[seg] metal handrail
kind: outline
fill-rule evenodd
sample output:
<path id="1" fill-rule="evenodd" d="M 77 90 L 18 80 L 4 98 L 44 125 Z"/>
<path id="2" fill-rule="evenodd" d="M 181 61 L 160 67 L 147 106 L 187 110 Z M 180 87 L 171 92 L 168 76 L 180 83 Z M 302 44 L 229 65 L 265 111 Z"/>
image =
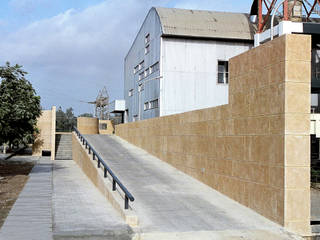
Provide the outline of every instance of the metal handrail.
<path id="1" fill-rule="evenodd" d="M 112 179 L 112 191 L 116 191 L 116 187 L 117 185 L 121 188 L 125 195 L 125 201 L 124 208 L 127 209 L 129 208 L 129 199 L 132 203 L 134 201 L 134 197 L 132 195 L 127 189 L 120 181 L 110 168 L 109 168 L 105 162 L 87 140 L 79 131 L 75 126 L 74 130 L 82 143 L 89 152 L 90 155 L 92 151 L 94 161 L 96 156 L 98 160 L 98 164 L 97 167 L 100 168 L 101 163 L 104 167 L 104 178 L 107 178 L 108 173 L 111 175 Z"/>

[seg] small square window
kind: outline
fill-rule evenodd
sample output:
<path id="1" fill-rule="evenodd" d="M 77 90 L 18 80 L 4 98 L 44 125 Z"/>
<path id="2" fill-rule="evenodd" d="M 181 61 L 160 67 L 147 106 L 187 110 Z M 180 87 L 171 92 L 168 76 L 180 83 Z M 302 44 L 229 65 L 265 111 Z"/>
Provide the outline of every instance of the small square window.
<path id="1" fill-rule="evenodd" d="M 101 123 L 103 124 L 99 124 L 99 129 L 103 130 L 107 130 L 107 124 L 105 123 Z"/>
<path id="2" fill-rule="evenodd" d="M 159 70 L 159 62 L 156 63 L 151 66 L 150 66 L 149 70 L 149 74 L 153 74 L 151 73 L 155 72 Z"/>
<path id="3" fill-rule="evenodd" d="M 217 82 L 219 84 L 228 84 L 228 61 L 218 61 L 218 65 Z"/>
<path id="4" fill-rule="evenodd" d="M 158 108 L 158 99 L 154 99 L 156 100 L 150 101 L 149 106 L 150 109 Z"/>
<path id="5" fill-rule="evenodd" d="M 138 89 L 139 93 L 140 92 L 144 90 L 144 85 L 143 84 L 139 84 Z"/>

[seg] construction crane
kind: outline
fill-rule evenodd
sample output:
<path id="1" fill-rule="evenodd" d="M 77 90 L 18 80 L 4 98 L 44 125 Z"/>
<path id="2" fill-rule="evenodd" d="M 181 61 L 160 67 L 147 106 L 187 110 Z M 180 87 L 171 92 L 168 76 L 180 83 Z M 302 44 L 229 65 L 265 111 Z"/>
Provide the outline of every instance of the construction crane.
<path id="1" fill-rule="evenodd" d="M 273 11 L 276 7 L 276 3 L 282 5 L 282 12 L 276 9 L 277 12 L 280 18 L 285 21 L 291 20 L 292 21 L 300 21 L 311 22 L 311 15 L 314 14 L 320 15 L 320 0 L 276 0 L 253 0 L 250 13 L 252 23 L 253 22 L 257 22 L 257 33 L 261 33 L 265 30 L 266 26 L 270 21 L 270 17 Z"/>
<path id="2" fill-rule="evenodd" d="M 95 101 L 88 102 L 84 102 L 86 103 L 95 105 L 95 117 L 96 117 L 102 120 L 109 120 L 109 96 L 106 87 L 103 87 L 103 89 L 99 91 Z"/>

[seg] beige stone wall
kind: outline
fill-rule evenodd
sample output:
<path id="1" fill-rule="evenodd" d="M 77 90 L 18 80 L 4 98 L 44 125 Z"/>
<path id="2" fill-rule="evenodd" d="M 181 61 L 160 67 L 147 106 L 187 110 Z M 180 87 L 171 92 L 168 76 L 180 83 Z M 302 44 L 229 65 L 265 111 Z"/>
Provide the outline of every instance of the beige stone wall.
<path id="1" fill-rule="evenodd" d="M 101 134 L 112 135 L 114 131 L 114 128 L 112 123 L 111 120 L 99 120 L 99 134 Z M 100 128 L 100 124 L 105 124 L 107 125 L 107 129 L 102 129 Z"/>
<path id="2" fill-rule="evenodd" d="M 99 134 L 99 122 L 98 118 L 84 117 L 78 117 L 77 120 L 77 128 L 80 132 L 82 134 Z"/>
<path id="3" fill-rule="evenodd" d="M 37 128 L 38 128 L 40 132 L 35 141 L 32 148 L 32 154 L 36 156 L 41 156 L 43 150 L 44 151 L 51 151 L 51 160 L 54 160 L 55 152 L 55 139 L 56 117 L 56 108 L 54 105 L 51 110 L 43 110 L 41 116 L 38 118 L 37 123 Z"/>
<path id="4" fill-rule="evenodd" d="M 144 149 L 182 171 L 194 177 L 235 200 L 293 231 L 306 236 L 310 234 L 310 159 L 309 126 L 310 98 L 311 40 L 310 36 L 300 35 L 286 35 L 253 49 L 230 60 L 229 104 L 227 105 L 142 121 L 117 125 L 115 134 Z"/>

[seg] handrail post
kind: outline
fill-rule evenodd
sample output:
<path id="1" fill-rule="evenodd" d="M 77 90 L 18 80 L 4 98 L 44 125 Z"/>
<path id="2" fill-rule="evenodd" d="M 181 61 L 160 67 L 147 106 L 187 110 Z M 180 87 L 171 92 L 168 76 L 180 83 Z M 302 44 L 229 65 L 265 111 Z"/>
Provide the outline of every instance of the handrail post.
<path id="1" fill-rule="evenodd" d="M 89 147 L 89 151 L 88 151 L 90 155 L 91 153 L 91 147 Z"/>
<path id="2" fill-rule="evenodd" d="M 96 167 L 100 168 L 100 159 L 98 157 L 98 166 Z"/>
<path id="3" fill-rule="evenodd" d="M 125 204 L 124 208 L 127 209 L 129 208 L 129 200 L 127 195 L 125 195 Z"/>
<path id="4" fill-rule="evenodd" d="M 113 179 L 112 191 L 116 191 L 116 182 L 114 178 Z"/>
<path id="5" fill-rule="evenodd" d="M 93 151 L 93 160 L 95 160 L 95 153 Z"/>
<path id="6" fill-rule="evenodd" d="M 104 178 L 107 178 L 107 170 L 104 166 Z"/>

